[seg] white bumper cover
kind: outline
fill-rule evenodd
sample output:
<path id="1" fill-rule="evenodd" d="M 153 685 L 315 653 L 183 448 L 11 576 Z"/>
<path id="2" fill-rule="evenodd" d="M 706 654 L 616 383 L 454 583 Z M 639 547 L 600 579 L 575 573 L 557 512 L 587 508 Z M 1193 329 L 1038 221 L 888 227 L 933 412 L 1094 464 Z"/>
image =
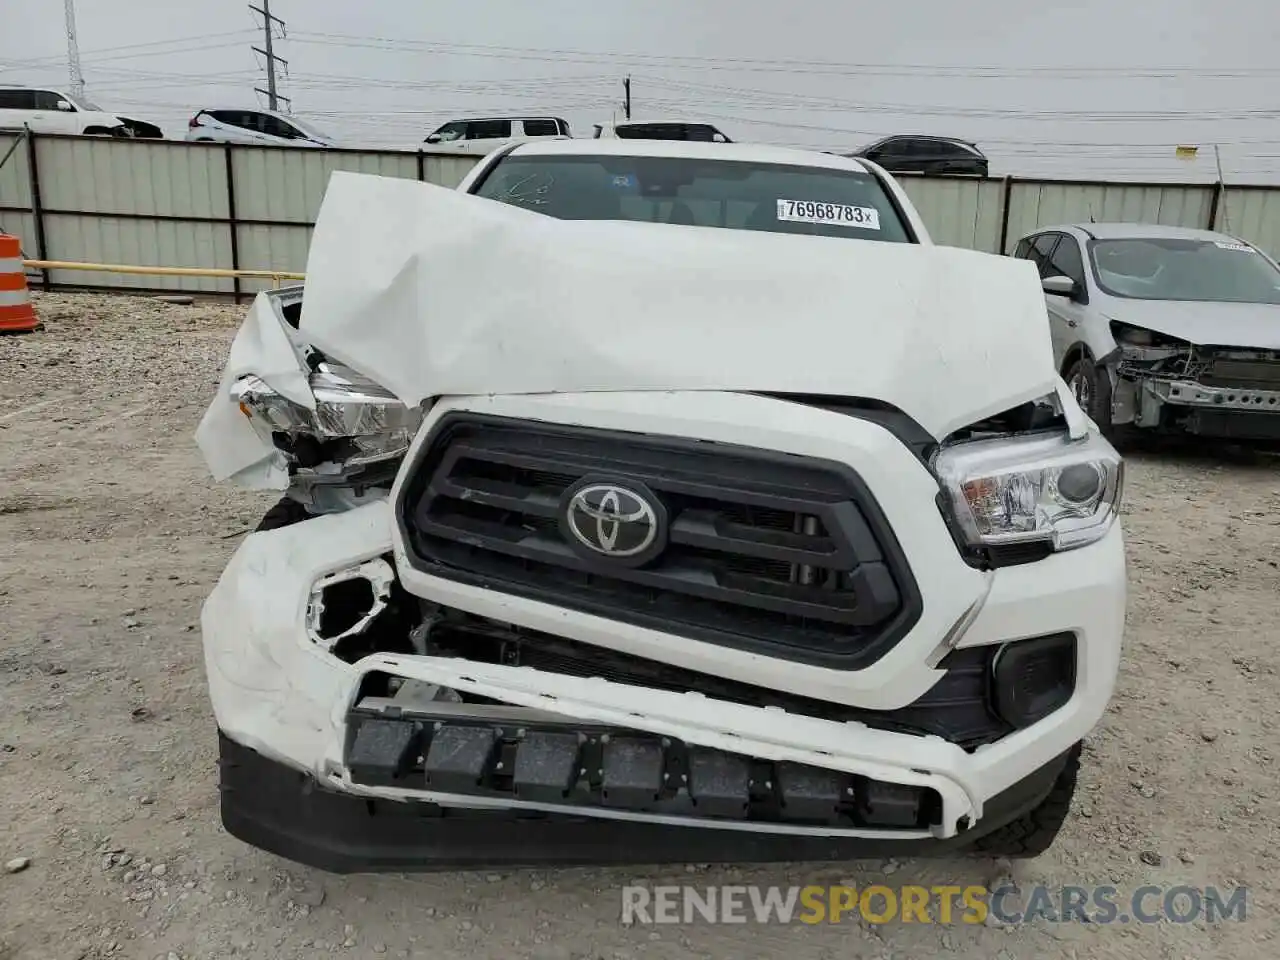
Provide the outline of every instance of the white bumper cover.
<path id="1" fill-rule="evenodd" d="M 933 503 L 936 483 L 900 442 L 879 426 L 847 416 L 757 397 L 710 393 L 494 397 L 440 402 L 431 412 L 406 462 L 410 462 L 437 418 L 455 409 L 618 430 L 634 430 L 748 445 L 845 462 L 858 471 L 877 498 L 905 552 L 924 599 L 924 614 L 897 646 L 867 669 L 850 672 L 775 660 L 427 576 L 411 569 L 397 535 L 389 501 L 246 538 L 205 604 L 202 623 L 210 691 L 218 725 L 231 739 L 346 791 L 472 807 L 526 805 L 515 802 L 355 786 L 342 767 L 345 720 L 364 674 L 379 670 L 585 721 L 605 722 L 766 759 L 794 761 L 937 790 L 945 805 L 937 837 L 951 836 L 960 817 L 980 820 L 985 802 L 1063 753 L 1093 728 L 1111 696 L 1118 664 L 1125 603 L 1124 551 L 1119 525 L 1094 545 L 1021 566 L 980 573 L 963 563 Z M 1044 720 L 970 753 L 937 737 L 921 737 L 708 699 L 699 693 L 676 693 L 456 659 L 379 654 L 348 665 L 311 642 L 305 626 L 311 584 L 328 573 L 392 554 L 402 583 L 412 594 L 493 619 L 746 682 L 872 709 L 895 709 L 913 702 L 942 676 L 932 665 L 952 646 L 987 645 L 1065 631 L 1077 634 L 1077 686 L 1071 700 Z M 914 839 L 929 833 L 715 823 L 724 828 Z M 660 817 L 578 807 L 575 814 L 656 821 Z"/>

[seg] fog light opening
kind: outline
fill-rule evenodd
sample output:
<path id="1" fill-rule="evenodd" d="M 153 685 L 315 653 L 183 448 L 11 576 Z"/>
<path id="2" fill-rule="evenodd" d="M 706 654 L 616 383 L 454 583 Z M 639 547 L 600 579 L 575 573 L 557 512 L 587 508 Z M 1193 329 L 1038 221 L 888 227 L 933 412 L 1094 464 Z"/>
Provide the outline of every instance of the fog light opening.
<path id="1" fill-rule="evenodd" d="M 379 558 L 323 576 L 313 584 L 309 599 L 306 620 L 308 633 L 313 642 L 329 652 L 344 639 L 362 633 L 387 607 L 395 577 L 393 569 L 385 560 Z"/>
<path id="2" fill-rule="evenodd" d="M 1008 643 L 998 650 L 992 660 L 993 705 L 999 716 L 1016 729 L 1022 729 L 1045 718 L 1066 704 L 1074 693 L 1076 681 L 1076 636 L 1070 632 Z"/>
<path id="3" fill-rule="evenodd" d="M 418 652 L 410 635 L 415 623 L 421 619 L 416 600 L 405 591 L 396 578 L 394 568 L 387 558 L 376 558 L 323 576 L 313 583 L 306 610 L 306 627 L 309 639 L 323 650 L 350 664 L 373 653 L 412 654 Z"/>

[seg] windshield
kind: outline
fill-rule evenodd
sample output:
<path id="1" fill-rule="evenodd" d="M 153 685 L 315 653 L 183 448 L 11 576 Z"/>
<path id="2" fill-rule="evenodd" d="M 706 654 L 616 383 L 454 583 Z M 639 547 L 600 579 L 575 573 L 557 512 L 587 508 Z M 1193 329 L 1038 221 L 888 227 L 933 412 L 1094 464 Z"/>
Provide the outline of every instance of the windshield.
<path id="1" fill-rule="evenodd" d="M 728 142 L 728 138 L 710 125 L 702 124 L 654 123 L 656 124 L 629 124 L 616 126 L 614 131 L 617 138 L 624 139 L 649 139 L 709 142 Z"/>
<path id="2" fill-rule="evenodd" d="M 1280 304 L 1280 273 L 1268 260 L 1246 244 L 1224 240 L 1151 238 L 1094 241 L 1089 249 L 1097 283 L 1108 294 L 1131 299 L 1233 302 Z"/>
<path id="3" fill-rule="evenodd" d="M 322 130 L 306 121 L 302 121 L 295 117 L 289 117 L 287 121 L 308 137 L 312 139 L 328 141 L 332 139 L 327 132 Z"/>
<path id="4" fill-rule="evenodd" d="M 562 219 L 639 221 L 912 243 L 911 234 L 879 180 L 867 172 L 741 161 L 627 156 L 516 156 L 502 159 L 476 189 L 477 195 Z"/>

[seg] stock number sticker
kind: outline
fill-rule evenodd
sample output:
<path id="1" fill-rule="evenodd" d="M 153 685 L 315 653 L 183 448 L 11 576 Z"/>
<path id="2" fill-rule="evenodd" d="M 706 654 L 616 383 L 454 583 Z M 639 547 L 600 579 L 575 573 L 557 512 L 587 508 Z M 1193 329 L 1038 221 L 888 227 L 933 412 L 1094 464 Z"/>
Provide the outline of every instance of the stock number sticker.
<path id="1" fill-rule="evenodd" d="M 1252 248 L 1246 244 L 1235 242 L 1214 241 L 1215 245 L 1219 248 L 1226 250 L 1241 252 L 1253 252 Z"/>
<path id="2" fill-rule="evenodd" d="M 880 219 L 878 209 L 846 204 L 778 199 L 776 218 L 780 221 L 799 222 L 815 224 L 841 226 L 874 230 L 880 230 Z"/>

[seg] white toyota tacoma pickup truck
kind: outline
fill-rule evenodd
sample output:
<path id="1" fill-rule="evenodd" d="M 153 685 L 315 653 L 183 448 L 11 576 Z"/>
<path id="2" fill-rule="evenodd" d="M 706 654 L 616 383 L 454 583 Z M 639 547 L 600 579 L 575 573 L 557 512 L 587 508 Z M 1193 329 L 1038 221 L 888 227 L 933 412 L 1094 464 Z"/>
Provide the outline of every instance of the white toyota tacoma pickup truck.
<path id="1" fill-rule="evenodd" d="M 1040 279 L 1028 262 L 934 245 L 906 194 L 881 168 L 859 159 L 736 144 L 571 140 L 509 146 L 482 160 L 457 189 L 347 173 L 332 176 L 312 243 L 305 286 L 262 295 L 248 313 L 197 438 L 215 478 L 285 495 L 239 547 L 202 609 L 203 645 L 220 742 L 222 820 L 232 835 L 286 857 L 336 872 L 536 863 L 813 860 L 971 851 L 1033 857 L 1060 831 L 1076 783 L 1080 743 L 1104 714 L 1116 677 L 1125 612 L 1125 564 L 1119 520 L 1123 462 L 1077 405 L 1055 370 Z"/>

